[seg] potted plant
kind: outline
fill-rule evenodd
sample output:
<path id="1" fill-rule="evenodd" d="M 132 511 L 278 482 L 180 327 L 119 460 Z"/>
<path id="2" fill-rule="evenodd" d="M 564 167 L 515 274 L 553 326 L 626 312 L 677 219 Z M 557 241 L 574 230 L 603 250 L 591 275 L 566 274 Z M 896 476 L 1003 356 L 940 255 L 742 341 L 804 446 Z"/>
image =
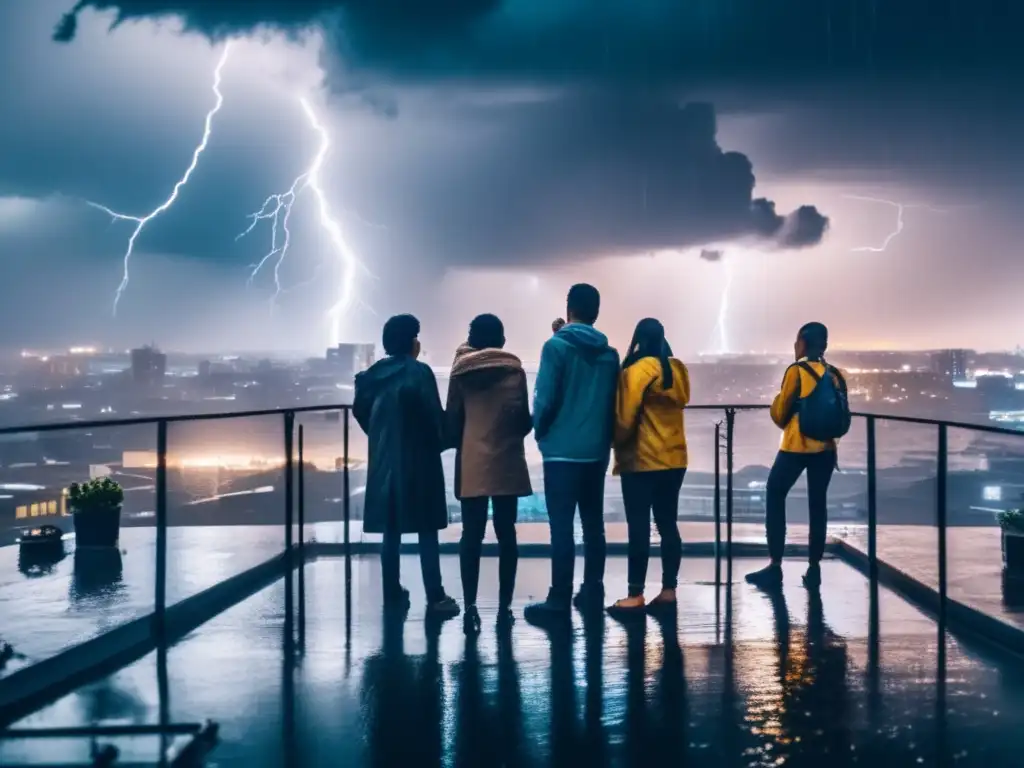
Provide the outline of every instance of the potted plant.
<path id="1" fill-rule="evenodd" d="M 1024 578 L 1024 510 L 1010 510 L 999 513 L 998 520 L 1002 533 L 1002 546 L 1003 568 L 1007 575 L 1016 578 Z"/>
<path id="2" fill-rule="evenodd" d="M 109 477 L 92 479 L 82 484 L 72 483 L 68 491 L 68 501 L 73 513 L 77 547 L 116 547 L 118 543 L 120 518 L 124 494 L 120 485 Z"/>

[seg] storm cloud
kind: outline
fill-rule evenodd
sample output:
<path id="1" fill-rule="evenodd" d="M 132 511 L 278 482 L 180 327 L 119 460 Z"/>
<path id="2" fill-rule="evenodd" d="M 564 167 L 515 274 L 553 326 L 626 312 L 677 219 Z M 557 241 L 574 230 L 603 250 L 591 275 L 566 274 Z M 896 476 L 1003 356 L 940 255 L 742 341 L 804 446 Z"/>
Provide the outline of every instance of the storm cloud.
<path id="1" fill-rule="evenodd" d="M 418 155 L 400 163 L 383 156 L 374 171 L 374 187 L 389 190 L 372 209 L 376 217 L 399 224 L 406 241 L 396 246 L 419 261 L 444 266 L 561 262 L 740 239 L 757 241 L 771 250 L 801 248 L 818 244 L 828 229 L 828 218 L 808 203 L 789 214 L 777 213 L 773 201 L 755 196 L 755 172 L 747 155 L 718 146 L 716 111 L 709 103 L 690 103 L 667 81 L 644 87 L 627 79 L 637 73 L 629 65 L 601 68 L 585 63 L 576 73 L 538 49 L 534 56 L 514 42 L 525 27 L 564 33 L 577 29 L 571 39 L 598 41 L 604 20 L 573 1 L 550 7 L 521 2 L 454 0 L 430 3 L 391 2 L 190 3 L 87 0 L 75 8 L 118 9 L 117 22 L 141 16 L 181 15 L 187 27 L 216 38 L 269 26 L 293 31 L 317 22 L 335 36 L 328 56 L 337 59 L 328 76 L 335 92 L 351 91 L 364 82 L 350 72 L 366 67 L 375 72 L 363 103 L 387 105 L 375 114 L 401 118 L 400 98 L 378 95 L 391 82 L 400 90 L 427 86 L 445 94 L 467 89 L 494 96 L 508 93 L 515 83 L 540 89 L 533 99 L 482 99 L 467 105 L 447 105 L 441 118 L 466 138 L 461 142 L 442 140 L 418 146 Z M 623 17 L 625 35 L 657 34 L 666 5 L 656 14 L 650 10 Z M 468 38 L 508 42 L 506 62 L 476 60 Z M 74 38 L 73 14 L 57 29 L 60 40 Z M 446 66 L 420 65 L 417 52 Z M 675 77 L 672 65 L 661 71 Z M 405 76 L 416 72 L 413 85 Z"/>
<path id="2" fill-rule="evenodd" d="M 116 10 L 119 21 L 143 17 L 179 16 L 189 29 L 218 37 L 270 27 L 292 31 L 315 23 L 325 29 L 332 41 L 337 65 L 346 72 L 363 67 L 413 77 L 553 77 L 600 80 L 624 79 L 677 83 L 707 76 L 762 80 L 778 76 L 807 78 L 859 72 L 878 74 L 953 72 L 985 65 L 1020 71 L 1024 55 L 1014 36 L 1024 21 L 1024 6 L 1002 0 L 949 0 L 938 5 L 931 0 L 889 0 L 829 2 L 818 0 L 731 0 L 727 3 L 654 0 L 601 4 L 586 0 L 263 0 L 244 2 L 214 2 L 210 0 L 80 0 L 58 25 L 55 36 L 64 41 L 74 37 L 76 14 L 83 9 Z"/>

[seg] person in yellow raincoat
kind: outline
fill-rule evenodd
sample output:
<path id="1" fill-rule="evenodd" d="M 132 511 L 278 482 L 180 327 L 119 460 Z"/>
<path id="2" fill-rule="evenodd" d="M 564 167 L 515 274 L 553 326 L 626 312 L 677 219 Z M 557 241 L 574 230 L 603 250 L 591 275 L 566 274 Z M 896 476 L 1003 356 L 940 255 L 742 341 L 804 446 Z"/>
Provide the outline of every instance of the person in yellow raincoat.
<path id="1" fill-rule="evenodd" d="M 779 589 L 783 580 L 782 563 L 786 540 L 786 498 L 799 478 L 806 470 L 809 525 L 809 564 L 802 583 L 810 589 L 817 589 L 821 582 L 820 563 L 825 553 L 827 533 L 827 491 L 837 464 L 837 440 L 820 441 L 807 436 L 802 431 L 798 412 L 800 400 L 809 397 L 823 377 L 830 376 L 837 391 L 847 392 L 846 379 L 840 371 L 826 362 L 824 357 L 828 344 L 828 331 L 825 325 L 811 321 L 800 328 L 794 346 L 794 362 L 786 370 L 781 387 L 771 406 L 770 413 L 772 420 L 782 431 L 780 448 L 769 474 L 766 485 L 766 534 L 770 559 L 769 566 L 744 576 L 747 582 L 766 589 Z"/>
<path id="2" fill-rule="evenodd" d="M 674 609 L 682 545 L 677 523 L 679 496 L 687 465 L 687 449 L 683 411 L 690 398 L 690 383 L 686 366 L 672 356 L 662 324 L 657 319 L 647 318 L 638 323 L 621 371 L 617 395 L 614 449 L 615 457 L 614 474 L 620 476 L 628 530 L 628 596 L 608 607 L 610 613 L 639 612 L 650 609 Z M 650 525 L 652 513 L 661 540 L 662 590 L 650 603 L 645 602 L 644 592 L 650 552 Z"/>

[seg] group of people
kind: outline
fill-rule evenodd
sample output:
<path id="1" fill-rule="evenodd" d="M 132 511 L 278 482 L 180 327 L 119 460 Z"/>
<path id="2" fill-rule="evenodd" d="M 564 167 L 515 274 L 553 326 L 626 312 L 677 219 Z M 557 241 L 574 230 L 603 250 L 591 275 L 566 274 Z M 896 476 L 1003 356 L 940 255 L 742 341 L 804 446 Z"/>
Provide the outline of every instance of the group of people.
<path id="1" fill-rule="evenodd" d="M 556 320 L 541 355 L 531 411 L 526 374 L 518 357 L 504 350 L 504 327 L 498 317 L 486 313 L 471 320 L 467 341 L 456 350 L 444 406 L 431 368 L 418 360 L 420 323 L 408 313 L 390 318 L 382 328 L 385 357 L 355 378 L 354 416 L 369 438 L 363 530 L 383 534 L 381 558 L 385 608 L 408 608 L 409 592 L 400 583 L 399 558 L 401 535 L 417 533 L 428 615 L 441 618 L 458 616 L 461 606 L 443 589 L 437 533 L 449 523 L 441 452 L 456 448 L 454 488 L 463 513 L 460 558 L 466 632 L 480 632 L 480 617 L 476 606 L 481 552 L 489 508 L 499 546 L 499 623 L 510 624 L 518 555 L 516 528 L 518 499 L 533 493 L 523 445 L 532 430 L 543 459 L 543 484 L 551 537 L 551 585 L 545 600 L 525 606 L 525 619 L 540 625 L 567 618 L 573 607 L 585 612 L 605 609 L 604 583 L 606 550 L 603 510 L 605 477 L 614 454 L 614 474 L 620 476 L 628 531 L 628 594 L 606 608 L 616 614 L 674 610 L 682 544 L 677 523 L 679 495 L 688 464 L 684 411 L 691 397 L 687 367 L 673 355 L 662 324 L 651 317 L 638 322 L 624 360 L 596 327 L 601 295 L 591 284 L 576 284 L 568 292 L 565 320 Z M 840 373 L 824 361 L 828 330 L 818 322 L 800 328 L 794 350 L 797 363 L 789 367 L 771 409 L 772 420 L 783 430 L 782 446 L 768 478 L 766 526 L 771 563 L 747 578 L 765 589 L 781 585 L 786 496 L 803 471 L 807 470 L 810 520 L 810 563 L 804 580 L 808 587 L 818 586 L 825 541 L 827 488 L 836 464 L 836 444 L 817 410 L 804 412 L 804 420 L 816 428 L 801 430 L 802 405 L 822 400 L 811 393 L 838 395 L 845 406 L 846 385 Z M 661 540 L 662 588 L 650 601 L 645 599 L 652 515 Z M 573 595 L 576 550 L 573 530 L 578 509 L 583 533 L 584 570 L 581 588 Z"/>

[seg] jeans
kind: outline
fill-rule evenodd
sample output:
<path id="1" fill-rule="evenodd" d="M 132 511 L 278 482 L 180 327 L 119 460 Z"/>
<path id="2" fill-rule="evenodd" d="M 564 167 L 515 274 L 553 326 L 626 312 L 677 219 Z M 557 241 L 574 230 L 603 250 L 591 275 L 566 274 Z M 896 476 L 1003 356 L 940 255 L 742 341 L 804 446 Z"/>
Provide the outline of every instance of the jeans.
<path id="1" fill-rule="evenodd" d="M 772 562 L 781 562 L 784 553 L 786 536 L 786 501 L 789 491 L 806 469 L 809 513 L 809 559 L 812 565 L 819 563 L 825 552 L 827 521 L 827 491 L 838 459 L 834 450 L 817 453 L 800 453 L 779 451 L 770 471 L 766 487 L 766 527 L 769 552 Z"/>
<path id="2" fill-rule="evenodd" d="M 488 497 L 461 499 L 463 529 L 460 544 L 460 565 L 464 599 L 466 606 L 475 605 L 477 599 L 482 543 L 485 533 L 488 511 Z M 493 523 L 499 549 L 499 602 L 504 608 L 511 604 L 515 583 L 518 555 L 516 529 L 518 498 L 513 496 L 493 497 Z"/>
<path id="3" fill-rule="evenodd" d="M 606 553 L 606 546 L 603 513 L 604 489 L 608 461 L 590 462 L 572 462 L 552 461 L 544 463 L 544 487 L 550 528 L 552 567 L 551 600 L 568 603 L 571 599 L 574 578 L 575 546 L 573 531 L 576 509 L 579 508 L 584 542 L 584 589 L 603 589 Z"/>
<path id="4" fill-rule="evenodd" d="M 385 596 L 393 595 L 401 591 L 400 576 L 400 557 L 401 533 L 398 526 L 396 510 L 392 507 L 389 514 L 383 537 L 381 552 L 382 582 Z M 423 581 L 428 603 L 436 602 L 445 597 L 440 567 L 439 539 L 437 530 L 419 532 L 418 536 L 419 554 Z"/>
<path id="5" fill-rule="evenodd" d="M 624 473 L 621 477 L 622 491 L 628 530 L 628 579 L 630 596 L 638 596 L 643 594 L 648 568 L 650 549 L 650 525 L 652 513 L 661 540 L 662 582 L 663 589 L 676 589 L 682 546 L 677 523 L 679 496 L 686 470 L 681 468 L 655 471 Z"/>

